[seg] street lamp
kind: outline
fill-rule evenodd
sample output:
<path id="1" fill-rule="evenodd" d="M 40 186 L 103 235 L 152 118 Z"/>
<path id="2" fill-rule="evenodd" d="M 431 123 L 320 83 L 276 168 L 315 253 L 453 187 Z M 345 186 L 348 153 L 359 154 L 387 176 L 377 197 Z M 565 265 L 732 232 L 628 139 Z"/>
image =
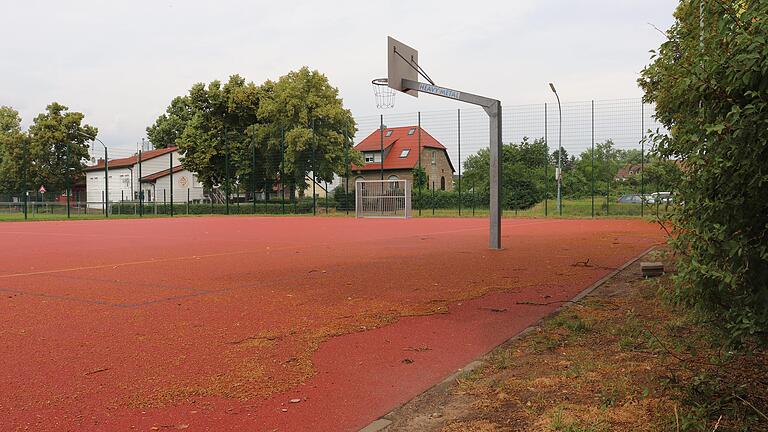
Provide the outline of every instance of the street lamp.
<path id="1" fill-rule="evenodd" d="M 561 181 L 562 173 L 561 171 L 562 167 L 561 163 L 562 151 L 562 114 L 561 105 L 560 101 L 559 96 L 552 82 L 548 84 L 557 98 L 559 115 L 559 125 L 558 132 L 559 130 L 558 151 L 558 166 L 556 170 L 557 190 L 557 208 L 560 216 L 562 216 L 561 191 Z"/>
<path id="2" fill-rule="evenodd" d="M 105 164 L 104 168 L 105 186 L 105 201 L 104 205 L 105 217 L 109 217 L 109 202 L 108 175 L 108 150 L 106 145 L 99 139 L 94 136 L 91 136 L 78 130 L 76 133 L 87 138 L 92 141 L 97 141 L 103 146 L 104 150 L 104 160 Z"/>

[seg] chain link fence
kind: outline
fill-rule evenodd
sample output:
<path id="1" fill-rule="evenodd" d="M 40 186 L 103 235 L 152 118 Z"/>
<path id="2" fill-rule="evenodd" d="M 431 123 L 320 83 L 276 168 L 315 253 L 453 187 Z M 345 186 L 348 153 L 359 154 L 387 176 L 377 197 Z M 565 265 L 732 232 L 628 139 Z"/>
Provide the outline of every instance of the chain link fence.
<path id="1" fill-rule="evenodd" d="M 333 132 L 313 133 L 304 147 L 288 147 L 286 138 L 278 137 L 266 146 L 241 141 L 229 147 L 226 140 L 210 163 L 219 165 L 222 175 L 216 187 L 206 189 L 193 174 L 185 170 L 179 158 L 148 149 L 139 153 L 111 148 L 107 173 L 100 168 L 86 171 L 84 180 L 64 190 L 41 192 L 31 185 L 25 193 L 20 191 L 0 193 L 0 219 L 20 219 L 165 216 L 204 214 L 265 214 L 354 215 L 354 182 L 358 179 L 397 179 L 412 182 L 414 216 L 481 216 L 488 213 L 488 117 L 482 109 L 462 109 L 356 117 L 357 134 L 353 137 L 343 137 L 341 146 L 318 145 Z M 654 119 L 653 107 L 636 98 L 615 100 L 504 106 L 502 122 L 503 160 L 503 206 L 505 215 L 548 217 L 657 216 L 674 204 L 674 190 L 680 175 L 680 163 L 660 160 L 648 154 L 647 133 L 663 129 Z M 363 149 L 360 155 L 353 145 Z"/>

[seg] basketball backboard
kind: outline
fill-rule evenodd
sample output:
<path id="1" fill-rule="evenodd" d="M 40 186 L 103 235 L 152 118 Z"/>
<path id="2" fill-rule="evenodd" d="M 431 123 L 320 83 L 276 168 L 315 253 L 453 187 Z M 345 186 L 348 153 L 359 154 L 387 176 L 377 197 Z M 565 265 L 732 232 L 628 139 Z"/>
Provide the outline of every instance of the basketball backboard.
<path id="1" fill-rule="evenodd" d="M 388 60 L 388 86 L 395 90 L 403 92 L 418 98 L 418 91 L 414 89 L 405 90 L 402 85 L 402 80 L 407 79 L 413 81 L 418 81 L 418 73 L 417 69 L 418 61 L 418 51 L 395 39 L 390 36 L 387 40 Z"/>

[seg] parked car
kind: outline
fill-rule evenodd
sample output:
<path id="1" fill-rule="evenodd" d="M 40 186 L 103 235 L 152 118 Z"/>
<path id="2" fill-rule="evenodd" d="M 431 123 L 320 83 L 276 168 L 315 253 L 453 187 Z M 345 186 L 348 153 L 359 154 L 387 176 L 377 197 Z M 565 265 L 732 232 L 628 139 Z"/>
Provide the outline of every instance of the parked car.
<path id="1" fill-rule="evenodd" d="M 641 194 L 625 194 L 618 198 L 617 201 L 618 203 L 629 204 L 642 204 L 643 200 L 643 198 Z"/>
<path id="2" fill-rule="evenodd" d="M 650 204 L 672 204 L 673 200 L 672 193 L 670 192 L 658 192 L 647 195 L 645 201 Z"/>

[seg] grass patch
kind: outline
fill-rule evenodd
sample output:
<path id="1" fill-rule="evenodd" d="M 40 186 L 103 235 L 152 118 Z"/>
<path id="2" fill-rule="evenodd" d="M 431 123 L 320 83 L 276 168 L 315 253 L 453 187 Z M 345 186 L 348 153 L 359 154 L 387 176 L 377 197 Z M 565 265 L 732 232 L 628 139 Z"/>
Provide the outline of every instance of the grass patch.
<path id="1" fill-rule="evenodd" d="M 487 356 L 488 367 L 473 371 L 460 379 L 457 387 L 472 409 L 450 421 L 444 430 L 463 430 L 457 426 L 479 422 L 490 425 L 515 425 L 515 430 L 538 431 L 711 431 L 717 426 L 717 431 L 755 431 L 768 429 L 768 352 L 757 346 L 739 353 L 723 350 L 718 338 L 707 326 L 697 322 L 686 312 L 674 308 L 665 301 L 666 276 L 653 283 L 642 279 L 638 262 L 618 275 L 578 304 L 569 307 L 542 323 L 535 331 Z M 665 260 L 665 268 L 675 268 L 665 252 L 656 252 L 650 259 Z"/>

